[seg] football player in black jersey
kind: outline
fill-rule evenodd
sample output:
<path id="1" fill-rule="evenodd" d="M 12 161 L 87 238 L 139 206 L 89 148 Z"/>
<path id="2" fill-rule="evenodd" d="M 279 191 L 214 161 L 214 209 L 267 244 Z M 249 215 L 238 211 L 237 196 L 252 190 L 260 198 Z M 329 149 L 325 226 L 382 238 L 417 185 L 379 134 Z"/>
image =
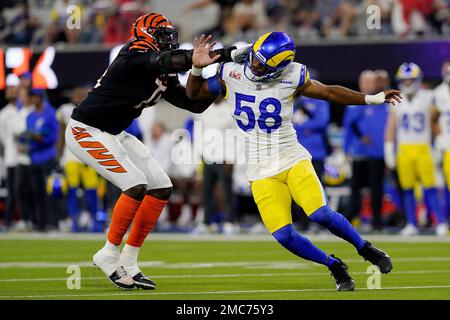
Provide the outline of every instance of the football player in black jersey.
<path id="1" fill-rule="evenodd" d="M 145 289 L 155 289 L 155 283 L 143 274 L 136 264 L 139 250 L 148 234 L 156 223 L 171 194 L 172 184 L 169 178 L 152 156 L 148 148 L 133 136 L 124 131 L 144 108 L 152 106 L 162 98 L 177 107 L 201 114 L 215 99 L 192 100 L 187 97 L 185 88 L 178 81 L 177 72 L 190 70 L 192 63 L 193 50 L 178 50 L 177 32 L 165 16 L 154 12 L 137 18 L 131 30 L 132 41 L 125 45 L 86 98 L 74 110 L 65 134 L 67 146 L 80 159 L 118 187 L 123 191 L 114 208 L 106 245 L 93 256 L 94 264 L 103 271 L 112 283 L 123 289 L 138 287 Z M 230 61 L 237 53 L 234 47 L 214 51 L 206 50 L 194 53 L 207 64 L 217 61 Z M 202 36 L 199 41 L 203 47 L 210 48 L 214 45 L 210 38 Z M 133 221 L 132 229 L 121 253 L 120 245 L 124 236 Z"/>

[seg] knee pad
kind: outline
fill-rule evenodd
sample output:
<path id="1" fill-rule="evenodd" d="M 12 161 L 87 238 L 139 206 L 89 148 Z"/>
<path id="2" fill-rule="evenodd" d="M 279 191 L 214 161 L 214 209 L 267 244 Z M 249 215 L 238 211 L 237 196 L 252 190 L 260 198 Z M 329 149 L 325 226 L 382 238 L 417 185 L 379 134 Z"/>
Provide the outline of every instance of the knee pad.
<path id="1" fill-rule="evenodd" d="M 321 225 L 328 227 L 332 225 L 333 221 L 333 217 L 336 213 L 333 211 L 329 205 L 327 205 L 320 208 L 311 214 L 309 218 L 313 221 L 320 224 Z"/>
<path id="2" fill-rule="evenodd" d="M 294 238 L 295 230 L 294 232 L 293 226 L 292 224 L 288 224 L 283 227 L 272 233 L 273 237 L 283 246 L 288 249 L 289 249 L 291 245 Z"/>

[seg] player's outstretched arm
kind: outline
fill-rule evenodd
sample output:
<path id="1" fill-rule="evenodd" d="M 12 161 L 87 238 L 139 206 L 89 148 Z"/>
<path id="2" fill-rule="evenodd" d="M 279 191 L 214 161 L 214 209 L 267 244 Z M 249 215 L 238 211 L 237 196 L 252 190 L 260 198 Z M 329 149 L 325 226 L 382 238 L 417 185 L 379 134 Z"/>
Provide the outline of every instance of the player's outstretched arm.
<path id="1" fill-rule="evenodd" d="M 202 35 L 200 39 L 194 41 L 194 50 L 192 59 L 193 67 L 189 75 L 186 87 L 187 96 L 191 99 L 199 100 L 200 99 L 208 99 L 215 98 L 219 93 L 211 91 L 207 80 L 202 78 L 202 68 L 209 65 L 213 63 L 218 59 L 217 56 L 210 58 L 209 55 L 210 49 L 214 44 L 215 42 L 210 43 L 211 35 L 206 38 Z M 216 76 L 216 81 L 219 81 L 219 85 L 223 90 L 224 83 Z"/>
<path id="2" fill-rule="evenodd" d="M 394 105 L 401 102 L 401 92 L 397 90 L 385 90 L 375 95 L 369 95 L 336 85 L 326 85 L 316 80 L 310 79 L 302 86 L 297 89 L 296 95 L 302 95 L 313 98 L 327 100 L 331 102 L 346 105 L 355 105 L 376 104 L 391 103 Z"/>
<path id="3" fill-rule="evenodd" d="M 215 42 L 209 43 L 211 39 L 211 36 L 206 37 L 202 36 L 202 43 L 210 44 L 207 51 L 194 52 L 196 50 L 186 50 L 180 49 L 163 52 L 158 51 L 146 52 L 145 54 L 139 55 L 130 60 L 127 66 L 132 69 L 142 70 L 140 69 L 146 68 L 157 74 L 171 73 L 188 71 L 192 67 L 193 61 L 193 56 L 196 55 L 200 62 L 206 65 L 218 62 L 229 62 L 233 61 L 238 62 L 242 59 L 242 57 L 246 52 L 245 48 L 238 49 L 234 46 L 215 50 L 209 50 L 214 46 Z"/>
<path id="4" fill-rule="evenodd" d="M 187 96 L 186 88 L 180 84 L 173 86 L 169 86 L 163 96 L 164 99 L 176 107 L 195 113 L 201 113 L 205 111 L 214 101 L 216 97 L 212 96 L 205 98 L 197 100 L 192 99 Z"/>

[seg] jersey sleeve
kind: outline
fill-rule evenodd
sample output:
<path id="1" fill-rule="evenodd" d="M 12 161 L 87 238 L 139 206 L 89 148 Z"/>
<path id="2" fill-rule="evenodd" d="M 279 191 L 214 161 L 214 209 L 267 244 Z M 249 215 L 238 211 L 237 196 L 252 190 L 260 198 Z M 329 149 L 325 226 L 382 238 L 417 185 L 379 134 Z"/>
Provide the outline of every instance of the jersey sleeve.
<path id="1" fill-rule="evenodd" d="M 301 87 L 307 83 L 310 79 L 310 73 L 306 66 L 304 65 L 300 65 L 299 79 L 298 83 L 298 87 Z"/>
<path id="2" fill-rule="evenodd" d="M 220 63 L 217 68 L 217 72 L 214 76 L 210 77 L 207 79 L 208 87 L 208 91 L 213 94 L 217 96 L 223 93 L 224 94 L 222 85 L 220 81 L 221 79 L 223 82 L 223 75 L 224 63 Z"/>

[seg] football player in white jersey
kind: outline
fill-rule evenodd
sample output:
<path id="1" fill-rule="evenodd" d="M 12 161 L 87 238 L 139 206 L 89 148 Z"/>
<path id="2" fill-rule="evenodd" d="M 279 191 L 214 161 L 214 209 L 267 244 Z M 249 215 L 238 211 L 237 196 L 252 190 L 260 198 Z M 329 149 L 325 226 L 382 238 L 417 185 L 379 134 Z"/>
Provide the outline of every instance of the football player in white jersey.
<path id="1" fill-rule="evenodd" d="M 386 90 L 375 95 L 367 95 L 339 86 L 328 86 L 311 79 L 307 67 L 293 61 L 295 54 L 295 42 L 284 32 L 268 32 L 253 43 L 243 64 L 233 63 L 220 64 L 217 75 L 206 80 L 201 77 L 201 68 L 205 66 L 194 54 L 193 65 L 187 84 L 187 93 L 193 100 L 216 96 L 223 94 L 240 131 L 245 137 L 248 168 L 248 178 L 251 184 L 252 193 L 266 227 L 276 240 L 287 249 L 298 256 L 327 266 L 336 280 L 337 291 L 354 290 L 354 283 L 347 271 L 348 267 L 339 259 L 324 252 L 315 246 L 306 238 L 294 231 L 291 214 L 291 203 L 292 199 L 303 209 L 310 219 L 322 225 L 336 235 L 353 244 L 363 258 L 378 266 L 383 273 L 389 273 L 393 267 L 389 256 L 363 239 L 345 218 L 330 207 L 320 182 L 312 165 L 310 153 L 299 144 L 292 124 L 293 104 L 295 97 L 303 95 L 313 98 L 322 99 L 341 104 L 378 104 L 399 102 L 401 98 L 399 90 Z M 206 51 L 210 50 L 210 43 L 202 36 L 195 46 Z"/>
<path id="2" fill-rule="evenodd" d="M 443 64 L 443 82 L 434 89 L 435 99 L 435 103 L 439 116 L 439 124 L 440 138 L 443 155 L 442 165 L 446 184 L 446 196 L 447 218 L 450 213 L 450 60 Z"/>
<path id="3" fill-rule="evenodd" d="M 400 185 L 403 192 L 403 200 L 407 223 L 401 234 L 407 236 L 418 234 L 416 214 L 416 201 L 414 195 L 414 188 L 417 182 L 420 182 L 424 189 L 424 196 L 428 201 L 430 208 L 436 216 L 438 224 L 435 232 L 440 235 L 447 234 L 448 229 L 438 197 L 434 164 L 431 151 L 432 135 L 432 118 L 434 101 L 433 91 L 421 88 L 423 73 L 419 66 L 413 63 L 404 63 L 399 68 L 396 75 L 399 88 L 405 96 L 401 103 L 390 110 L 385 139 L 385 161 L 388 168 L 392 169 L 397 167 Z M 397 147 L 395 154 L 395 143 Z"/>

